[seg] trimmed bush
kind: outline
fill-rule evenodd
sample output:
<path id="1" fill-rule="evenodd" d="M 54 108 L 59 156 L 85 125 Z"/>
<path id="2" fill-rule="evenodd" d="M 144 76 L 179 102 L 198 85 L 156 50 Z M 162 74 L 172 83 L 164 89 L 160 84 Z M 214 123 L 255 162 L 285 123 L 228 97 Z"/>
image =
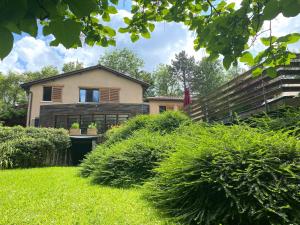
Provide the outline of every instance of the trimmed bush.
<path id="1" fill-rule="evenodd" d="M 279 132 L 268 132 L 260 133 L 255 129 L 244 126 L 236 126 L 228 127 L 221 125 L 210 127 L 198 125 L 192 125 L 180 128 L 180 134 L 177 139 L 176 150 L 155 169 L 157 175 L 145 186 L 147 198 L 156 206 L 169 215 L 173 216 L 182 222 L 189 224 L 218 225 L 239 225 L 300 224 L 300 148 L 299 143 L 295 138 Z"/>
<path id="2" fill-rule="evenodd" d="M 46 161 L 47 157 L 54 149 L 54 145 L 49 141 L 45 139 L 39 138 L 35 139 L 30 137 L 11 140 L 0 144 L 0 168 L 4 169 L 9 168 L 17 168 L 24 167 L 22 168 L 33 167 L 38 167 L 46 165 Z"/>
<path id="3" fill-rule="evenodd" d="M 154 175 L 154 171 L 152 169 L 156 167 L 157 163 L 167 156 L 167 153 L 173 150 L 174 146 L 172 139 L 157 133 L 150 132 L 146 130 L 142 130 L 135 132 L 131 138 L 123 141 L 111 146 L 105 152 L 102 148 L 95 150 L 97 151 L 98 161 L 94 159 L 95 153 L 88 160 L 94 160 L 91 165 L 95 166 L 92 173 L 92 181 L 95 183 L 108 185 L 122 187 L 127 187 L 143 183 L 146 180 Z"/>
<path id="4" fill-rule="evenodd" d="M 19 126 L 13 127 L 4 127 L 0 126 L 0 168 L 32 167 L 47 165 L 66 165 L 68 158 L 68 150 L 70 146 L 70 140 L 67 131 L 63 129 L 45 128 L 24 128 Z M 36 146 L 39 142 L 44 149 L 40 149 Z M 34 156 L 34 152 L 39 155 Z M 35 162 L 37 158 L 40 162 Z M 32 157 L 32 160 L 26 157 Z M 17 159 L 18 156 L 21 159 Z M 48 145 L 46 143 L 47 141 Z"/>
<path id="5" fill-rule="evenodd" d="M 129 120 L 120 126 L 115 127 L 109 130 L 106 134 L 106 139 L 105 145 L 111 145 L 117 142 L 124 140 L 128 138 L 136 131 L 141 129 L 145 129 L 154 132 L 159 132 L 162 134 L 170 133 L 171 132 L 178 128 L 181 124 L 190 122 L 190 119 L 184 114 L 180 112 L 168 111 L 158 115 L 139 115 Z"/>

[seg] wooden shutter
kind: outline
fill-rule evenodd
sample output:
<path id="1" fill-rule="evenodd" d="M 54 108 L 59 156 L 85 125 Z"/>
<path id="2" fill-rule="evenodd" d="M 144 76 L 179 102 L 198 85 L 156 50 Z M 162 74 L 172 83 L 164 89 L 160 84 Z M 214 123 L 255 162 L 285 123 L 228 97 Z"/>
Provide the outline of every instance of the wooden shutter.
<path id="1" fill-rule="evenodd" d="M 100 88 L 100 103 L 105 102 L 109 102 L 109 88 Z"/>
<path id="2" fill-rule="evenodd" d="M 110 102 L 119 102 L 119 90 L 121 89 L 117 88 L 110 88 L 110 93 L 109 98 Z"/>
<path id="3" fill-rule="evenodd" d="M 174 106 L 170 105 L 167 105 L 166 108 L 166 110 L 170 110 L 170 111 L 174 110 Z"/>
<path id="4" fill-rule="evenodd" d="M 61 86 L 53 86 L 52 89 L 52 101 L 55 102 L 62 102 L 62 91 L 63 87 Z"/>

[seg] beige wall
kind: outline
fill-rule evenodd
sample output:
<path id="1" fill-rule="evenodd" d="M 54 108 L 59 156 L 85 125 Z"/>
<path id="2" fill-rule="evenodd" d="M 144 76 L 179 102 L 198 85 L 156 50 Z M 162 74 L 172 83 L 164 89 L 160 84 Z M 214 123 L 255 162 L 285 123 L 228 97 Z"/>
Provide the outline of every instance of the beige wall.
<path id="1" fill-rule="evenodd" d="M 175 111 L 177 111 L 183 107 L 183 102 L 181 101 L 153 101 L 149 100 L 149 108 L 150 114 L 159 114 L 159 106 L 164 106 L 172 108 Z"/>
<path id="2" fill-rule="evenodd" d="M 97 70 L 88 71 L 83 73 L 43 83 L 31 86 L 30 90 L 32 93 L 32 103 L 31 114 L 30 119 L 31 124 L 33 119 L 39 117 L 40 109 L 40 105 L 53 104 L 75 104 L 73 103 L 86 104 L 84 103 L 79 103 L 79 87 L 94 88 L 107 87 L 116 88 L 120 88 L 120 103 L 124 103 L 139 104 L 143 103 L 143 89 L 141 85 L 137 83 L 116 75 L 104 70 L 97 69 Z M 43 86 L 50 86 L 52 85 L 63 85 L 62 94 L 62 103 L 42 102 L 43 90 Z"/>

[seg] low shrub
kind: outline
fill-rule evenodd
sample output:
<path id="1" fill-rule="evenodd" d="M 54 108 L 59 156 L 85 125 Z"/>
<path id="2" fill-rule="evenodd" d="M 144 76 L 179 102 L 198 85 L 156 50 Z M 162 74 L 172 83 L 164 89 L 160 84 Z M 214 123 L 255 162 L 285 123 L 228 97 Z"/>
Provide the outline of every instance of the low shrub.
<path id="1" fill-rule="evenodd" d="M 34 167 L 38 167 L 46 165 L 47 156 L 54 151 L 54 145 L 48 140 L 40 138 L 22 137 L 23 138 L 7 141 L 0 144 L 0 168 L 4 169 L 11 168 L 21 168 Z"/>
<path id="2" fill-rule="evenodd" d="M 169 133 L 173 131 L 177 128 L 182 124 L 190 121 L 188 117 L 184 114 L 180 112 L 168 111 L 158 115 L 139 115 L 129 120 L 120 126 L 110 129 L 106 134 L 106 140 L 105 144 L 110 145 L 128 138 L 136 131 L 141 129 L 145 129 L 154 132 L 159 132 L 162 134 Z"/>
<path id="3" fill-rule="evenodd" d="M 134 133 L 132 137 L 109 147 L 105 152 L 100 148 L 98 156 L 98 161 L 92 163 L 96 166 L 92 174 L 92 181 L 95 183 L 108 185 L 122 187 L 127 187 L 143 183 L 146 180 L 154 175 L 154 171 L 152 169 L 156 167 L 157 163 L 167 156 L 167 153 L 173 150 L 174 146 L 172 139 L 157 132 L 155 133 L 145 130 L 141 130 Z M 88 160 L 94 160 L 95 153 Z"/>
<path id="4" fill-rule="evenodd" d="M 26 128 L 18 126 L 14 127 L 6 127 L 0 126 L 0 159 L 4 159 L 0 163 L 0 164 L 5 165 L 11 165 L 9 166 L 0 166 L 0 168 L 32 167 L 46 165 L 65 165 L 68 157 L 68 150 L 70 146 L 70 140 L 67 131 L 63 129 L 45 128 L 34 128 L 32 127 Z M 35 151 L 40 152 L 37 154 L 48 153 L 45 155 L 41 155 L 45 158 L 39 159 L 41 164 L 36 164 L 34 154 L 28 154 Z M 35 144 L 40 142 L 42 147 L 49 146 L 42 144 L 46 141 L 49 142 L 52 147 L 48 147 L 43 150 L 45 151 L 38 151 L 36 145 Z M 20 152 L 21 150 L 30 157 L 33 157 L 31 161 L 24 158 Z M 8 162 L 17 162 L 16 156 L 19 156 L 22 163 L 13 163 L 9 164 Z M 23 144 L 22 146 L 18 145 L 17 145 L 21 140 Z M 8 159 L 9 156 L 13 157 L 12 159 Z M 25 161 L 28 162 L 30 161 L 32 163 L 25 163 Z M 37 141 L 33 143 L 32 139 Z M 43 142 L 39 140 L 45 140 Z"/>
<path id="5" fill-rule="evenodd" d="M 146 196 L 155 205 L 166 213 L 173 216 L 182 222 L 189 224 L 218 225 L 245 225 L 254 224 L 258 225 L 281 224 L 300 224 L 300 149 L 299 142 L 294 138 L 280 132 L 259 132 L 255 129 L 244 126 L 236 126 L 228 127 L 221 125 L 206 127 L 199 125 L 183 126 L 178 137 L 175 151 L 155 169 L 156 175 L 152 180 L 145 185 Z"/>

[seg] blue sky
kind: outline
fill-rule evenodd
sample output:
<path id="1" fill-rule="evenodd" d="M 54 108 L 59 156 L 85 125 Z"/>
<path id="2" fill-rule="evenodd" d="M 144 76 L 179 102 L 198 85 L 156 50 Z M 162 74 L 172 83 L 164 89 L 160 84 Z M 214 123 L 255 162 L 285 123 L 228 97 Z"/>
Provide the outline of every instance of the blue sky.
<path id="1" fill-rule="evenodd" d="M 14 47 L 11 53 L 2 61 L 0 61 L 0 72 L 6 72 L 10 70 L 19 72 L 28 71 L 36 71 L 47 65 L 54 65 L 60 69 L 64 63 L 77 60 L 84 63 L 85 66 L 95 65 L 98 61 L 99 57 L 106 51 L 110 51 L 114 49 L 113 47 L 105 48 L 98 46 L 90 47 L 85 45 L 81 48 L 73 49 L 66 49 L 61 45 L 52 48 L 49 44 L 53 37 L 51 36 L 44 37 L 41 33 L 40 28 L 38 37 L 34 38 L 25 34 L 21 35 L 15 35 Z M 193 55 L 196 59 L 200 59 L 206 55 L 204 50 L 194 51 L 193 44 L 194 34 L 187 29 L 184 25 L 173 23 L 158 23 L 153 33 L 151 39 L 145 39 L 141 38 L 138 42 L 134 43 L 131 42 L 128 34 L 118 34 L 116 39 L 117 41 L 117 48 L 121 48 L 126 47 L 136 52 L 145 62 L 145 70 L 152 71 L 159 63 L 169 63 L 176 53 L 185 50 L 189 55 Z M 292 18 L 285 18 L 280 14 L 273 23 L 273 35 L 283 35 L 289 32 L 300 32 L 300 16 Z M 111 25 L 114 27 L 119 27 L 123 25 L 123 16 L 130 16 L 130 0 L 121 0 L 119 6 L 119 13 L 112 16 Z M 300 52 L 300 42 L 291 46 L 291 50 Z M 252 51 L 256 52 L 264 47 L 258 43 L 253 47 Z M 241 0 L 229 0 L 238 4 Z"/>

